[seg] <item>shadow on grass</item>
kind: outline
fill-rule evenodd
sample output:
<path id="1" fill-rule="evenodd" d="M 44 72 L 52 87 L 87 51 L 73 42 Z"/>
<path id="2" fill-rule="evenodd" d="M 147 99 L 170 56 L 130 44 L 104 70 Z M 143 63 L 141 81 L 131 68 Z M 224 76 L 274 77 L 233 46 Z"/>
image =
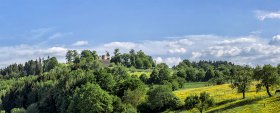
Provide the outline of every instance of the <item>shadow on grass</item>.
<path id="1" fill-rule="evenodd" d="M 270 102 L 273 102 L 280 101 L 280 97 L 278 96 L 276 97 L 278 98 Z"/>
<path id="2" fill-rule="evenodd" d="M 223 108 L 217 109 L 210 111 L 206 112 L 209 113 L 214 113 L 221 112 L 225 110 L 231 109 L 245 105 L 253 104 L 253 103 L 262 99 L 264 98 L 256 98 L 254 99 L 249 99 L 243 100 L 239 102 L 233 104 L 225 107 Z M 231 100 L 227 102 L 224 102 L 224 104 L 227 103 L 235 101 L 236 100 Z M 216 104 L 218 105 L 222 105 L 221 101 L 220 103 Z"/>
<path id="3" fill-rule="evenodd" d="M 218 106 L 232 102 L 238 100 L 236 99 L 232 99 L 228 100 L 225 100 L 215 104 L 217 106 Z"/>

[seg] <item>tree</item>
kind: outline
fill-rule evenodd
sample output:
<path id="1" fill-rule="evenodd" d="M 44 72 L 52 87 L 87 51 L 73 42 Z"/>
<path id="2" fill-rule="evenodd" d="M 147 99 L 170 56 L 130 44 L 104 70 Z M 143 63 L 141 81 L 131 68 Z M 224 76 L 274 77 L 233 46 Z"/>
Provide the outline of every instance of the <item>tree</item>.
<path id="1" fill-rule="evenodd" d="M 121 53 L 120 53 L 118 48 L 117 47 L 114 51 L 114 55 L 111 59 L 111 63 L 112 62 L 116 64 L 121 63 Z"/>
<path id="2" fill-rule="evenodd" d="M 159 73 L 158 69 L 153 69 L 152 73 L 150 74 L 149 83 L 156 83 L 156 84 L 160 83 L 159 74 Z"/>
<path id="3" fill-rule="evenodd" d="M 165 111 L 167 109 L 174 109 L 178 107 L 181 103 L 179 99 L 172 93 L 172 88 L 166 85 L 161 85 L 153 88 L 148 92 L 149 97 L 148 98 L 148 102 L 147 104 L 151 111 L 158 112 Z"/>
<path id="4" fill-rule="evenodd" d="M 112 112 L 113 110 L 113 105 L 112 107 L 113 101 L 113 100 L 112 96 L 107 93 L 107 92 L 103 90 L 97 85 L 89 83 L 87 83 L 80 88 L 76 88 L 76 90 L 75 90 L 69 106 L 68 108 L 68 112 L 73 113 L 88 113 L 107 112 Z"/>
<path id="5" fill-rule="evenodd" d="M 160 82 L 162 83 L 164 81 L 170 81 L 171 77 L 171 71 L 168 67 L 164 66 L 163 68 L 159 69 L 159 76 L 158 74 Z"/>
<path id="6" fill-rule="evenodd" d="M 100 71 L 96 76 L 97 81 L 96 79 L 96 81 L 102 89 L 106 90 L 107 91 L 112 93 L 114 88 L 116 84 L 116 82 L 113 77 L 114 76 L 109 73 L 107 73 Z"/>
<path id="7" fill-rule="evenodd" d="M 215 74 L 213 70 L 214 69 L 208 69 L 206 72 L 205 76 L 204 81 L 208 81 L 209 80 L 215 76 Z"/>
<path id="8" fill-rule="evenodd" d="M 214 105 L 214 101 L 213 98 L 210 97 L 209 93 L 203 92 L 201 92 L 199 97 L 196 95 L 187 97 L 185 100 L 185 107 L 188 109 L 197 108 L 200 112 L 201 113 L 204 111 L 202 110 L 206 110 L 210 107 Z"/>
<path id="9" fill-rule="evenodd" d="M 249 88 L 251 84 L 253 73 L 253 72 L 249 67 L 245 67 L 242 69 L 238 70 L 235 77 L 234 76 L 234 81 L 231 85 L 231 86 L 233 89 L 237 87 L 238 92 L 243 94 L 243 99 L 245 99 L 245 93 Z"/>
<path id="10" fill-rule="evenodd" d="M 55 94 L 54 96 L 53 92 L 49 94 L 44 98 L 44 99 L 43 101 L 39 103 L 38 109 L 40 113 L 58 113 L 58 109 L 56 105 Z"/>
<path id="11" fill-rule="evenodd" d="M 77 56 L 78 58 L 78 52 L 75 50 L 68 50 L 66 54 L 66 59 L 68 63 L 73 62 L 74 61 Z"/>
<path id="12" fill-rule="evenodd" d="M 137 58 L 135 62 L 136 66 L 135 67 L 139 69 L 142 69 L 143 67 L 143 61 L 139 58 Z"/>
<path id="13" fill-rule="evenodd" d="M 89 50 L 83 50 L 81 53 L 81 58 L 86 58 L 93 57 L 93 55 L 91 51 Z"/>
<path id="14" fill-rule="evenodd" d="M 260 83 L 256 86 L 259 91 L 262 88 L 260 87 L 265 87 L 266 89 L 266 91 L 269 97 L 271 97 L 272 96 L 270 92 L 270 87 L 272 87 L 278 84 L 279 84 L 279 76 L 277 70 L 278 69 L 270 65 L 264 65 L 262 69 L 260 67 L 256 67 L 254 74 L 256 75 L 254 75 L 258 81 L 259 79 L 260 81 Z"/>
<path id="15" fill-rule="evenodd" d="M 130 59 L 131 65 L 135 67 L 136 65 L 136 54 L 134 49 L 132 49 L 129 51 L 130 57 Z"/>
<path id="16" fill-rule="evenodd" d="M 203 92 L 201 94 L 200 92 L 199 102 L 196 107 L 201 113 L 204 111 L 202 110 L 206 110 L 210 107 L 214 105 L 214 101 L 213 98 L 210 97 L 209 93 Z"/>
<path id="17" fill-rule="evenodd" d="M 122 97 L 124 102 L 130 104 L 135 107 L 136 107 L 145 101 L 145 96 L 147 91 L 145 87 L 141 87 L 137 88 L 133 90 L 131 90 L 129 89 L 124 92 L 124 96 Z"/>
<path id="18" fill-rule="evenodd" d="M 186 69 L 186 80 L 189 81 L 195 81 L 196 77 L 197 71 L 195 68 L 191 67 L 190 67 Z"/>
<path id="19" fill-rule="evenodd" d="M 52 57 L 44 61 L 44 64 L 43 68 L 44 72 L 46 72 L 51 71 L 49 70 L 56 68 L 54 67 L 58 65 L 58 59 L 57 61 L 56 57 Z"/>
<path id="20" fill-rule="evenodd" d="M 144 73 L 142 74 L 141 74 L 139 78 L 140 78 L 140 80 L 144 83 L 148 83 L 148 76 Z"/>

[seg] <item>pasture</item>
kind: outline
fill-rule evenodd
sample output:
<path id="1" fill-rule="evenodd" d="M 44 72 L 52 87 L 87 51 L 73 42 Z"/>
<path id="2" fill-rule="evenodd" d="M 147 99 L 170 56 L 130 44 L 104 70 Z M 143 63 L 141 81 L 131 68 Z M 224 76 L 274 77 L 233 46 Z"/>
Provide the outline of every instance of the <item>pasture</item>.
<path id="1" fill-rule="evenodd" d="M 266 93 L 264 89 L 259 92 L 256 92 L 256 87 L 255 89 L 254 83 L 246 94 L 246 99 L 242 99 L 242 93 L 237 93 L 237 90 L 230 87 L 229 84 L 220 85 L 212 86 L 199 87 L 203 83 L 190 83 L 197 87 L 181 89 L 173 92 L 183 103 L 186 97 L 190 95 L 199 95 L 200 92 L 204 92 L 210 93 L 211 97 L 213 97 L 215 101 L 216 105 L 212 107 L 205 112 L 210 113 L 217 113 L 215 112 L 221 113 L 219 112 L 226 113 L 271 113 L 280 112 L 280 96 L 277 95 L 273 95 L 275 96 L 269 98 Z M 173 111 L 169 111 L 172 112 L 191 113 L 195 113 L 200 112 L 196 109 L 188 110 L 184 110 Z M 274 94 L 274 90 L 270 91 Z"/>

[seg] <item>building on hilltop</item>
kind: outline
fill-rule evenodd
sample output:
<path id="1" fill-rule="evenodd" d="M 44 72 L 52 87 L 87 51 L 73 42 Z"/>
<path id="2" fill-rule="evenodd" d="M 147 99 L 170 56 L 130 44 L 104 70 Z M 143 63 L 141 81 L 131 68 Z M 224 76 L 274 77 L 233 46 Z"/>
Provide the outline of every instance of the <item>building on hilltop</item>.
<path id="1" fill-rule="evenodd" d="M 101 61 L 105 66 L 109 66 L 110 65 L 110 61 L 111 59 L 110 55 L 108 51 L 107 50 L 105 55 L 103 55 L 99 56 L 99 58 Z"/>

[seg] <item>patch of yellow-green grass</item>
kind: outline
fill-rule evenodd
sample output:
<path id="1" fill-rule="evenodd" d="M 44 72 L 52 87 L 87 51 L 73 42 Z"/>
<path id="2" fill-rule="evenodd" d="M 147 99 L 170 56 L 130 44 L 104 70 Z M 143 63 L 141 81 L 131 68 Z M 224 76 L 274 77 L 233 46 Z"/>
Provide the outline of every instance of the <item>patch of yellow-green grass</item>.
<path id="1" fill-rule="evenodd" d="M 254 85 L 253 84 L 247 93 L 246 91 L 246 99 L 242 99 L 242 95 L 241 93 L 237 93 L 236 89 L 231 89 L 228 84 L 223 84 L 225 85 L 220 85 L 204 87 L 196 88 L 188 88 L 175 91 L 174 92 L 175 95 L 183 102 L 186 97 L 190 95 L 199 95 L 199 93 L 204 92 L 204 91 L 210 93 L 210 96 L 214 98 L 216 105 L 213 107 L 207 110 L 207 112 L 212 113 L 220 112 L 227 113 L 237 113 L 235 112 L 244 113 L 263 113 L 280 112 L 280 97 L 278 96 L 270 97 L 270 99 L 267 95 L 265 90 L 263 90 L 257 93 Z M 193 112 L 199 112 L 198 110 L 194 109 L 186 111 L 188 110 L 175 111 L 178 112 L 182 112 L 186 113 Z M 270 92 L 273 94 L 274 90 Z"/>
<path id="2" fill-rule="evenodd" d="M 151 72 L 147 71 L 137 71 L 133 72 L 129 71 L 129 73 L 128 71 L 129 75 L 132 75 L 130 76 L 135 75 L 139 77 L 143 74 L 146 74 L 147 77 L 150 77 Z"/>
<path id="3" fill-rule="evenodd" d="M 188 82 L 186 83 L 185 83 L 182 89 L 186 89 L 195 88 L 204 87 L 208 86 L 209 83 L 207 82 Z"/>

